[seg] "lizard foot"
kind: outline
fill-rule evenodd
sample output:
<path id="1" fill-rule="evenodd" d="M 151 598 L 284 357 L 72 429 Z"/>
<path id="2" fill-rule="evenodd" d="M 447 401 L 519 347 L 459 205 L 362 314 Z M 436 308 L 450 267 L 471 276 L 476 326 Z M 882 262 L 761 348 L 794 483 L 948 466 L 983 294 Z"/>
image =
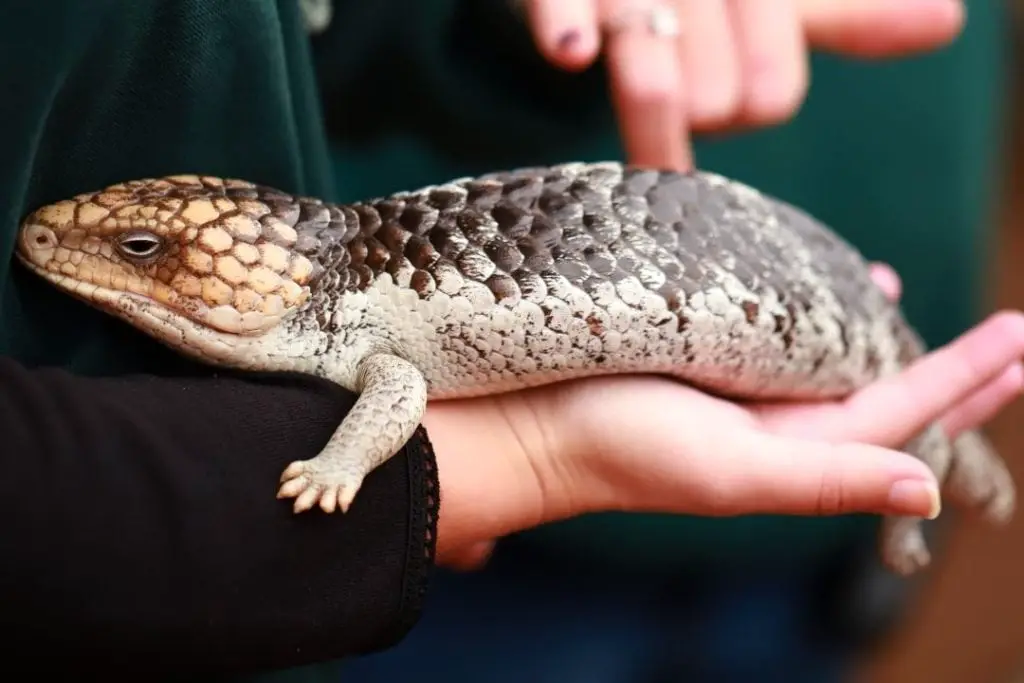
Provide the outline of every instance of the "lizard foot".
<path id="1" fill-rule="evenodd" d="M 281 485 L 277 494 L 277 499 L 294 498 L 293 512 L 297 514 L 308 510 L 318 504 L 325 513 L 332 514 L 337 508 L 346 513 L 362 484 L 362 476 L 348 471 L 329 471 L 325 468 L 317 467 L 320 463 L 315 459 L 292 462 L 284 471 L 281 477 Z"/>
<path id="2" fill-rule="evenodd" d="M 897 574 L 905 577 L 913 575 L 927 567 L 932 560 L 922 530 L 920 520 L 904 517 L 893 517 L 886 520 L 883 527 L 882 557 L 886 565 Z"/>
<path id="3" fill-rule="evenodd" d="M 922 527 L 922 520 L 916 518 L 901 516 L 886 516 L 882 526 L 880 540 L 881 553 L 884 564 L 894 573 L 906 577 L 925 569 L 931 563 L 931 557 Z M 931 424 L 906 446 L 906 451 L 924 462 L 935 475 L 938 481 L 942 482 L 945 478 L 952 455 L 951 445 L 939 424 Z"/>
<path id="4" fill-rule="evenodd" d="M 954 454 L 946 484 L 948 496 L 960 506 L 979 513 L 992 524 L 1000 525 L 1008 523 L 1014 515 L 1016 504 L 1016 491 L 1013 479 L 1005 463 L 982 433 L 975 431 L 962 433 L 954 442 Z"/>

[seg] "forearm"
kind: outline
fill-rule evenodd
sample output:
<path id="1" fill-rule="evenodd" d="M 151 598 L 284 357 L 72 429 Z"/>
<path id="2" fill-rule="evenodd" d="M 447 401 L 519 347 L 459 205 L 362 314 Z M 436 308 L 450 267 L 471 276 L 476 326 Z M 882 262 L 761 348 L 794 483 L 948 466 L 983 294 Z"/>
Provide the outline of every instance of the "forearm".
<path id="1" fill-rule="evenodd" d="M 4 541 L 0 585 L 4 621 L 35 653 L 41 647 L 62 653 L 61 665 L 82 671 L 119 669 L 197 675 L 294 666 L 385 647 L 397 641 L 416 619 L 433 549 L 436 497 L 435 467 L 429 444 L 420 432 L 396 458 L 369 477 L 359 504 L 343 517 L 297 517 L 274 494 L 281 467 L 291 459 L 315 454 L 353 403 L 353 396 L 325 382 L 290 376 L 172 380 L 152 378 L 82 379 L 57 370 L 29 371 L 4 358 L 0 362 L 0 431 L 4 436 L 0 505 Z"/>

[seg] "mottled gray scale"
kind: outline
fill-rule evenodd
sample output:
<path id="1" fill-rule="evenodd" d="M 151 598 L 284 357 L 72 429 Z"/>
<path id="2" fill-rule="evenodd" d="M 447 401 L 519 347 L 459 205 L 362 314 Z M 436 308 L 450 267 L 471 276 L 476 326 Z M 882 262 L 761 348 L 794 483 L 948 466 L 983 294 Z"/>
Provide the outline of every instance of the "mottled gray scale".
<path id="1" fill-rule="evenodd" d="M 398 217 L 398 219 L 403 228 L 416 235 L 421 236 L 434 227 L 439 211 L 435 207 L 425 204 L 414 206 L 408 206 L 403 203 L 403 209 Z"/>

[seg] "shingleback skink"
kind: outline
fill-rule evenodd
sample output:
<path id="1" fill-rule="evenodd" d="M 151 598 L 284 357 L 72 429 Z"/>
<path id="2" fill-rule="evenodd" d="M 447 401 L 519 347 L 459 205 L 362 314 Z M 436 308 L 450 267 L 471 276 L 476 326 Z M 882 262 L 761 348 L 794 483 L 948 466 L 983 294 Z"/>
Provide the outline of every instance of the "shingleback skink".
<path id="1" fill-rule="evenodd" d="M 685 174 L 639 169 L 612 163 L 574 163 L 485 174 L 357 203 L 337 205 L 240 180 L 191 175 L 129 181 L 39 208 L 23 222 L 17 253 L 23 263 L 54 285 L 135 326 L 180 352 L 213 365 L 256 370 L 292 370 L 321 375 L 361 395 L 319 456 L 286 467 L 277 496 L 294 499 L 294 511 L 348 509 L 367 474 L 399 450 L 421 420 L 427 401 L 490 394 L 598 374 L 659 372 L 723 397 L 739 399 L 821 399 L 842 397 L 884 375 L 898 372 L 926 350 L 918 336 L 870 278 L 868 264 L 856 250 L 806 213 L 741 183 L 705 171 Z M 980 511 L 992 522 L 1006 522 L 1015 508 L 1015 486 L 1001 459 L 976 431 L 950 442 L 934 424 L 905 447 L 928 464 L 957 504 Z M 910 575 L 930 560 L 918 518 L 889 518 L 882 527 L 881 554 L 891 570 Z"/>

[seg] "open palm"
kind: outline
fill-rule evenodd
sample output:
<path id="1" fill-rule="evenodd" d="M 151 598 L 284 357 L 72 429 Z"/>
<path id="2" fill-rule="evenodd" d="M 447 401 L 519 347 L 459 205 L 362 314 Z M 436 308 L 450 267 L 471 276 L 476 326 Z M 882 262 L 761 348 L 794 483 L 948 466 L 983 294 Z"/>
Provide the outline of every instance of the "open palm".
<path id="1" fill-rule="evenodd" d="M 718 515 L 757 513 L 828 514 L 889 511 L 926 516 L 932 493 L 923 487 L 902 486 L 899 501 L 891 501 L 893 483 L 903 481 L 935 487 L 934 477 L 923 463 L 895 452 L 937 418 L 950 439 L 985 422 L 1021 391 L 1022 375 L 1018 360 L 1024 353 L 1024 315 L 1002 312 L 895 376 L 874 383 L 844 400 L 807 403 L 753 403 L 745 405 L 720 399 L 674 381 L 657 377 L 618 377 L 593 379 L 546 391 L 558 392 L 559 413 L 578 437 L 576 476 L 591 476 L 603 490 L 602 508 Z"/>

